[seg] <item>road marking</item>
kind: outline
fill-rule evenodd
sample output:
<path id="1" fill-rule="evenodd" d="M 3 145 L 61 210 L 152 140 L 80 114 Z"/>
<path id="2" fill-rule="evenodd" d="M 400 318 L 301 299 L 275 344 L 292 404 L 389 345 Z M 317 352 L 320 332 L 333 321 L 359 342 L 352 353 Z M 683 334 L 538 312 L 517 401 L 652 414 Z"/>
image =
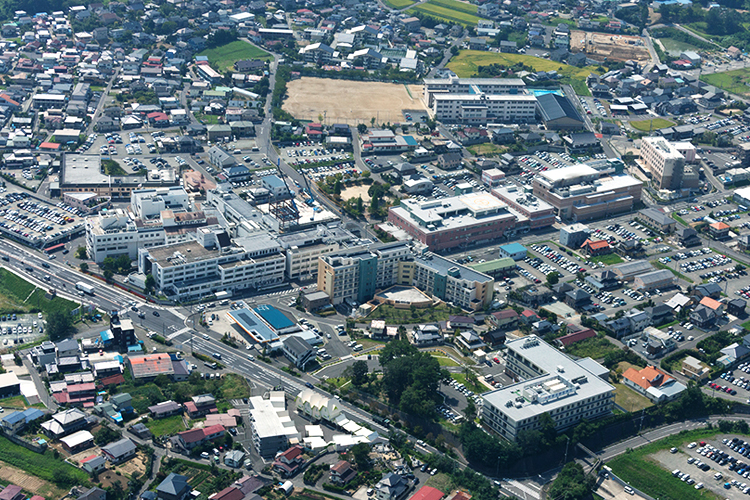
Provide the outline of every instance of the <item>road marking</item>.
<path id="1" fill-rule="evenodd" d="M 167 340 L 172 340 L 181 335 L 190 331 L 190 328 L 186 327 L 183 328 L 167 336 Z"/>

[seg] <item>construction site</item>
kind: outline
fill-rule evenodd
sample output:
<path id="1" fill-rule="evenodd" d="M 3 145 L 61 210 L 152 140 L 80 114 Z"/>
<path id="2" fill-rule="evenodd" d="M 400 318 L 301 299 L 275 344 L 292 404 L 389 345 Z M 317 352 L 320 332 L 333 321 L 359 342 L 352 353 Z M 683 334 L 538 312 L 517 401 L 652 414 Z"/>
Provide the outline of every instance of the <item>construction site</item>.
<path id="1" fill-rule="evenodd" d="M 650 60 L 650 54 L 642 37 L 616 34 L 590 32 L 571 30 L 570 49 L 571 53 L 583 52 L 590 58 L 600 62 L 633 60 L 643 62 Z"/>

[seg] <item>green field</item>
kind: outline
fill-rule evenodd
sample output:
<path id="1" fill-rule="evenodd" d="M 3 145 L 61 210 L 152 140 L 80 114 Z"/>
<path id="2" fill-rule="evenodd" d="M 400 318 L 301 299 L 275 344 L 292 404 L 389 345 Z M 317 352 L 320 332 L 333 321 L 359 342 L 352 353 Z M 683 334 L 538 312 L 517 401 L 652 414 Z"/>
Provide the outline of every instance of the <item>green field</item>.
<path id="1" fill-rule="evenodd" d="M 446 66 L 460 77 L 465 78 L 477 75 L 479 66 L 488 66 L 492 64 L 498 64 L 506 66 L 512 66 L 520 62 L 530 67 L 535 71 L 557 71 L 562 77 L 559 82 L 571 84 L 578 95 L 591 95 L 585 83 L 589 74 L 598 72 L 593 67 L 586 67 L 580 68 L 557 62 L 528 55 L 517 54 L 497 53 L 482 51 L 462 50 L 458 55 L 452 58 Z"/>
<path id="2" fill-rule="evenodd" d="M 42 312 L 47 314 L 53 311 L 62 311 L 68 313 L 79 305 L 71 301 L 60 297 L 56 297 L 51 300 L 45 297 L 46 293 L 42 289 L 38 289 L 32 284 L 4 269 L 0 269 L 0 314 L 11 313 Z"/>
<path id="3" fill-rule="evenodd" d="M 451 358 L 441 355 L 441 353 L 434 352 L 430 354 L 434 357 L 434 358 L 438 360 L 440 366 L 449 367 L 456 367 L 460 365 Z"/>
<path id="4" fill-rule="evenodd" d="M 388 6 L 394 9 L 403 9 L 410 6 L 414 4 L 415 2 L 411 0 L 385 0 L 384 3 Z"/>
<path id="5" fill-rule="evenodd" d="M 700 79 L 709 84 L 731 93 L 743 95 L 750 94 L 750 70 L 742 69 L 732 71 L 701 75 Z"/>
<path id="6" fill-rule="evenodd" d="M 465 26 L 476 25 L 480 18 L 476 14 L 477 10 L 477 6 L 475 5 L 455 0 L 429 0 L 427 2 L 408 9 L 409 13 L 419 12 L 439 20 L 460 24 Z"/>
<path id="7" fill-rule="evenodd" d="M 477 394 L 480 394 L 488 391 L 487 387 L 478 382 L 475 385 L 468 381 L 466 376 L 462 373 L 451 373 L 451 377 L 457 381 L 465 386 L 468 390 L 472 391 Z"/>
<path id="8" fill-rule="evenodd" d="M 635 412 L 654 405 L 649 399 L 626 386 L 622 384 L 614 384 L 616 389 L 615 396 L 615 403 L 629 412 Z"/>
<path id="9" fill-rule="evenodd" d="M 697 441 L 711 437 L 719 433 L 717 429 L 682 432 L 620 455 L 607 463 L 618 477 L 651 496 L 663 500 L 704 500 L 722 498 L 707 489 L 697 490 L 692 486 L 672 477 L 671 474 L 648 456 L 662 450 L 667 450 L 672 447 L 680 447 L 691 441 Z"/>
<path id="10" fill-rule="evenodd" d="M 684 42 L 670 38 L 661 38 L 657 40 L 663 45 L 666 52 L 670 53 L 670 55 L 677 56 L 684 51 L 700 51 L 701 49 L 689 43 Z"/>
<path id="11" fill-rule="evenodd" d="M 416 308 L 413 314 L 409 308 L 405 309 L 399 309 L 386 303 L 377 307 L 367 318 L 368 320 L 379 319 L 385 320 L 388 325 L 413 324 L 428 322 L 446 321 L 451 314 L 447 305 L 442 305 L 426 308 Z"/>
<path id="12" fill-rule="evenodd" d="M 673 126 L 675 123 L 665 119 L 659 118 L 649 120 L 631 121 L 630 123 L 632 127 L 636 129 L 641 131 L 648 132 L 652 130 L 656 130 Z"/>
<path id="13" fill-rule="evenodd" d="M 30 474 L 65 488 L 65 484 L 58 484 L 62 472 L 71 480 L 71 484 L 89 485 L 89 477 L 86 472 L 63 461 L 63 456 L 55 460 L 52 450 L 48 449 L 42 455 L 15 444 L 3 437 L 0 437 L 0 461 L 16 467 Z"/>
<path id="14" fill-rule="evenodd" d="M 241 40 L 237 40 L 228 44 L 212 49 L 206 49 L 197 54 L 200 56 L 207 56 L 209 61 L 216 70 L 221 73 L 227 70 L 232 69 L 235 61 L 246 59 L 272 60 L 272 56 L 263 50 Z"/>
<path id="15" fill-rule="evenodd" d="M 609 341 L 605 336 L 597 336 L 577 342 L 565 347 L 565 352 L 571 355 L 584 358 L 589 356 L 593 359 L 599 359 L 603 358 L 608 354 L 619 351 L 620 349 Z"/>
<path id="16" fill-rule="evenodd" d="M 605 255 L 591 257 L 589 260 L 596 262 L 600 262 L 606 265 L 611 265 L 618 264 L 623 262 L 622 258 L 616 254 L 609 254 Z"/>
<path id="17" fill-rule="evenodd" d="M 154 435 L 154 436 L 173 435 L 186 429 L 181 415 L 175 415 L 161 419 L 151 419 L 145 424 Z"/>

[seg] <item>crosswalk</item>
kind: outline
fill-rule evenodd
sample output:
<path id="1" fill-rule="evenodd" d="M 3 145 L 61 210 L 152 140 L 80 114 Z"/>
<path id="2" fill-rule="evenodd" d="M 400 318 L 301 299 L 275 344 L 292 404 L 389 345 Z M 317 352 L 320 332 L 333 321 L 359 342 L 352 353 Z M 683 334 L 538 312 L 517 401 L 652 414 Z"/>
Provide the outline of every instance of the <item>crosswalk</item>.
<path id="1" fill-rule="evenodd" d="M 173 340 L 177 338 L 177 337 L 190 331 L 190 328 L 186 327 L 183 328 L 168 335 L 167 338 L 169 340 Z"/>

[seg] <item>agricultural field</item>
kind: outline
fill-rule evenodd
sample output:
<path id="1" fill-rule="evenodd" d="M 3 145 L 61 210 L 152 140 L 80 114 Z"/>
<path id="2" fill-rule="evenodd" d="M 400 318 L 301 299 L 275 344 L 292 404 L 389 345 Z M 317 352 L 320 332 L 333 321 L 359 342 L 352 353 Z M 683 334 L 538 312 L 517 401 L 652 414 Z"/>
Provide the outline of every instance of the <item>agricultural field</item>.
<path id="1" fill-rule="evenodd" d="M 64 488 L 65 484 L 80 484 L 85 485 L 89 484 L 89 477 L 87 473 L 63 461 L 62 457 L 54 459 L 53 450 L 49 449 L 42 454 L 37 453 L 15 444 L 3 437 L 0 437 L 0 462 L 13 466 L 31 475 Z"/>
<path id="2" fill-rule="evenodd" d="M 385 4 L 390 7 L 394 9 L 403 9 L 412 6 L 415 2 L 411 0 L 385 0 Z"/>
<path id="3" fill-rule="evenodd" d="M 561 83 L 570 83 L 578 95 L 591 95 L 585 83 L 589 73 L 600 73 L 594 67 L 584 67 L 580 68 L 565 64 L 528 55 L 489 52 L 483 51 L 462 50 L 458 55 L 452 58 L 447 65 L 448 69 L 452 70 L 460 77 L 465 78 L 475 76 L 478 72 L 478 66 L 488 66 L 492 64 L 498 64 L 506 66 L 512 66 L 520 62 L 530 67 L 535 71 L 556 71 L 562 76 Z"/>
<path id="4" fill-rule="evenodd" d="M 648 132 L 652 130 L 656 130 L 673 126 L 674 122 L 661 118 L 656 118 L 656 119 L 636 121 L 631 121 L 630 125 L 634 128 L 641 131 Z"/>
<path id="5" fill-rule="evenodd" d="M 211 49 L 206 49 L 199 53 L 200 56 L 207 56 L 210 63 L 219 73 L 232 69 L 235 61 L 247 59 L 271 60 L 272 56 L 268 53 L 242 40 L 237 40 L 225 45 Z"/>
<path id="6" fill-rule="evenodd" d="M 745 68 L 726 72 L 701 75 L 700 79 L 708 84 L 713 85 L 725 91 L 740 95 L 750 95 L 750 72 Z"/>
<path id="7" fill-rule="evenodd" d="M 460 24 L 465 26 L 476 25 L 480 18 L 476 15 L 477 11 L 477 6 L 472 4 L 455 0 L 429 0 L 410 9 L 406 12 L 413 13 L 418 12 L 436 19 L 447 22 Z"/>

